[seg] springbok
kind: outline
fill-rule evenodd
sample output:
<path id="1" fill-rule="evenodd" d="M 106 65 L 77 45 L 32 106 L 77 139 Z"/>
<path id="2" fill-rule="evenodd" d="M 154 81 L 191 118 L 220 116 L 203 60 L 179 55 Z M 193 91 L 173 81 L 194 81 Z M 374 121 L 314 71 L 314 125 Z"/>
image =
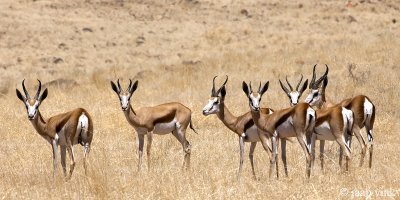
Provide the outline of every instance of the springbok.
<path id="1" fill-rule="evenodd" d="M 207 116 L 212 114 L 216 114 L 219 119 L 223 122 L 225 126 L 235 133 L 236 133 L 239 138 L 240 156 L 240 163 L 239 167 L 238 180 L 240 178 L 242 171 L 245 141 L 251 143 L 249 154 L 249 158 L 251 165 L 254 180 L 256 176 L 254 168 L 253 155 L 255 148 L 257 144 L 260 140 L 258 131 L 262 131 L 256 127 L 254 123 L 250 112 L 245 113 L 237 117 L 232 114 L 225 104 L 226 89 L 225 86 L 228 80 L 228 76 L 226 76 L 226 80 L 218 90 L 215 89 L 215 80 L 217 76 L 213 77 L 213 86 L 211 92 L 211 97 L 208 102 L 203 109 L 203 115 Z M 261 108 L 261 112 L 265 114 L 270 114 L 274 111 L 269 108 Z M 271 152 L 271 146 L 264 147 L 268 154 L 272 153 Z"/>
<path id="2" fill-rule="evenodd" d="M 129 124 L 134 127 L 138 135 L 139 145 L 139 157 L 138 170 L 140 171 L 142 162 L 142 158 L 144 143 L 144 136 L 147 135 L 148 144 L 147 145 L 147 153 L 148 169 L 150 169 L 150 151 L 153 138 L 153 134 L 165 135 L 172 132 L 172 135 L 182 144 L 184 155 L 183 168 L 190 168 L 190 162 L 191 146 L 189 142 L 186 138 L 186 130 L 188 126 L 196 133 L 197 133 L 192 125 L 191 116 L 191 110 L 180 103 L 175 102 L 167 103 L 151 107 L 144 107 L 134 110 L 129 102 L 138 85 L 137 79 L 133 84 L 131 79 L 126 91 L 123 91 L 118 78 L 117 85 L 111 80 L 111 87 L 118 96 L 122 110 Z"/>
<path id="3" fill-rule="evenodd" d="M 369 167 L 372 168 L 373 142 L 373 128 L 375 117 L 375 107 L 371 100 L 367 96 L 363 95 L 357 95 L 355 97 L 343 100 L 339 104 L 347 109 L 351 110 L 354 114 L 354 125 L 352 131 L 358 140 L 361 146 L 361 157 L 359 166 L 363 166 L 364 159 L 366 152 L 367 146 L 363 137 L 361 133 L 361 128 L 365 127 L 370 145 L 369 152 Z M 327 73 L 328 71 L 328 67 L 326 64 L 326 72 L 319 80 L 323 80 L 321 85 L 321 81 L 315 81 L 316 76 L 315 72 L 316 64 L 313 69 L 313 76 L 309 88 L 309 93 L 305 100 L 305 102 L 309 103 L 310 105 L 319 109 L 329 107 L 335 104 L 326 97 L 325 92 L 326 87 L 328 83 Z M 349 147 L 351 147 L 351 136 L 350 138 Z"/>
<path id="4" fill-rule="evenodd" d="M 311 139 L 315 124 L 316 114 L 314 110 L 306 103 L 300 103 L 292 107 L 276 111 L 271 114 L 267 115 L 260 112 L 260 104 L 262 96 L 268 89 L 269 81 L 261 87 L 261 82 L 257 92 L 252 92 L 251 83 L 249 85 L 244 82 L 243 81 L 242 88 L 249 100 L 249 106 L 253 120 L 257 127 L 262 130 L 264 134 L 260 134 L 260 139 L 263 144 L 267 143 L 268 138 L 272 138 L 272 152 L 270 172 L 270 177 L 273 171 L 272 165 L 275 164 L 276 160 L 277 149 L 276 138 L 296 137 L 302 148 L 305 154 L 306 160 L 306 174 L 309 179 L 311 172 Z"/>
<path id="5" fill-rule="evenodd" d="M 324 169 L 324 148 L 325 140 L 329 140 L 331 141 L 336 140 L 339 144 L 341 148 L 341 152 L 345 151 L 346 157 L 346 170 L 348 170 L 349 163 L 350 157 L 350 150 L 347 144 L 343 144 L 343 140 L 347 141 L 351 135 L 351 130 L 353 126 L 354 117 L 352 111 L 338 105 L 333 107 L 321 109 L 316 110 L 317 114 L 316 124 L 312 140 L 312 147 L 313 163 L 315 159 L 315 140 L 320 140 L 320 151 L 321 169 Z M 286 81 L 290 89 L 290 90 L 284 86 L 280 80 L 279 81 L 282 89 L 288 96 L 292 106 L 297 104 L 301 95 L 307 87 L 308 83 L 308 80 L 305 81 L 300 92 L 298 88 L 301 83 L 303 75 L 302 75 L 295 92 L 286 77 Z M 323 79 L 323 77 L 327 76 L 328 71 L 326 71 L 326 74 L 314 83 L 319 84 Z M 282 143 L 282 149 L 284 146 Z M 341 161 L 339 165 L 342 165 Z"/>
<path id="6" fill-rule="evenodd" d="M 17 97 L 23 102 L 26 108 L 29 119 L 37 132 L 47 141 L 51 144 L 53 152 L 53 176 L 56 176 L 58 144 L 60 146 L 61 162 L 63 170 L 64 176 L 66 176 L 66 151 L 67 149 L 71 160 L 69 178 L 71 177 L 75 166 L 75 159 L 73 145 L 80 143 L 84 148 L 84 162 L 85 174 L 87 174 L 87 160 L 93 136 L 93 125 L 92 120 L 88 112 L 82 108 L 78 108 L 66 113 L 56 115 L 47 119 L 43 118 L 39 110 L 39 107 L 48 94 L 47 88 L 41 94 L 41 81 L 38 79 L 39 85 L 35 97 L 31 99 L 23 80 L 22 85 L 25 95 L 24 97 L 18 89 L 16 89 Z"/>

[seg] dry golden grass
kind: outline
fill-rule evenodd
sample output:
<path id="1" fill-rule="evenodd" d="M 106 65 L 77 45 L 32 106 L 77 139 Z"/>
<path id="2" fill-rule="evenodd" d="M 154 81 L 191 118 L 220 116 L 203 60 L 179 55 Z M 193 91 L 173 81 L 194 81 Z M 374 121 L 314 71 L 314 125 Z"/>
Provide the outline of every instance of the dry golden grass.
<path id="1" fill-rule="evenodd" d="M 344 1 L 269 1 L 253 0 L 233 3 L 229 1 L 126 1 L 122 4 L 109 0 L 84 2 L 80 0 L 64 1 L 60 0 L 52 1 L 5 0 L 0 2 L 0 94 L 1 129 L 0 160 L 0 199 L 79 199 L 128 199 L 255 199 L 268 198 L 295 199 L 299 198 L 316 199 L 350 198 L 358 192 L 372 191 L 372 198 L 379 198 L 377 192 L 387 192 L 396 196 L 384 198 L 398 199 L 400 194 L 399 125 L 400 31 L 398 20 L 399 3 L 395 1 L 353 1 L 353 7 L 346 8 Z M 315 63 L 328 64 L 331 69 L 327 94 L 336 101 L 359 94 L 367 94 L 377 106 L 375 129 L 375 143 L 373 168 L 358 167 L 360 148 L 354 139 L 351 170 L 347 173 L 340 172 L 337 161 L 338 146 L 328 142 L 325 174 L 320 170 L 318 159 L 310 181 L 305 180 L 305 160 L 297 142 L 288 145 L 289 178 L 268 178 L 269 159 L 259 144 L 254 154 L 258 181 L 251 178 L 250 164 L 246 158 L 241 183 L 236 180 L 239 162 L 238 138 L 214 116 L 202 117 L 201 110 L 209 98 L 212 76 L 229 74 L 226 103 L 235 115 L 248 111 L 247 100 L 241 90 L 241 81 L 271 81 L 270 88 L 263 99 L 263 105 L 277 109 L 287 107 L 288 101 L 278 85 L 278 79 L 288 75 L 291 80 L 298 80 L 300 72 L 310 79 L 312 67 Z M 29 90 L 33 93 L 36 77 L 46 82 L 62 78 L 76 81 L 78 86 L 49 86 L 49 96 L 41 106 L 41 112 L 46 117 L 78 107 L 85 107 L 93 117 L 95 134 L 89 161 L 89 174 L 85 177 L 82 162 L 83 148 L 76 145 L 77 165 L 73 178 L 67 182 L 63 181 L 60 165 L 57 178 L 53 179 L 51 147 L 34 130 L 27 118 L 24 107 L 16 97 L 14 91 L 26 77 Z M 186 172 L 181 170 L 183 154 L 180 144 L 171 136 L 155 136 L 152 148 L 152 168 L 148 171 L 145 162 L 141 173 L 137 171 L 137 149 L 136 134 L 123 115 L 116 96 L 110 88 L 109 81 L 122 78 L 126 87 L 128 78 L 139 79 L 139 87 L 131 102 L 134 107 L 149 106 L 171 101 L 179 101 L 193 110 L 193 122 L 199 134 L 187 131 L 188 140 L 192 143 L 192 169 Z M 347 195 L 342 195 L 343 188 L 347 189 Z"/>

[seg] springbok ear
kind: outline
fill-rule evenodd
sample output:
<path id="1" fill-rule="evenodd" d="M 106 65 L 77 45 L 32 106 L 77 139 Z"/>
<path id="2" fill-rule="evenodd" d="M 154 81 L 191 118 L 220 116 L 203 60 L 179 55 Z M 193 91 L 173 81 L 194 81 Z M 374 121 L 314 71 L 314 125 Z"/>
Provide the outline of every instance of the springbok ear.
<path id="1" fill-rule="evenodd" d="M 130 93 L 133 94 L 133 92 L 137 89 L 138 85 L 138 81 L 137 79 L 130 89 Z"/>
<path id="2" fill-rule="evenodd" d="M 226 90 L 224 85 L 223 87 L 222 87 L 220 92 L 222 97 L 225 97 L 226 93 Z"/>
<path id="3" fill-rule="evenodd" d="M 113 81 L 110 81 L 111 85 L 111 86 L 115 93 L 116 92 L 118 95 L 119 93 L 119 89 L 118 88 Z"/>
<path id="4" fill-rule="evenodd" d="M 39 98 L 38 100 L 41 102 L 45 99 L 46 99 L 46 98 L 48 94 L 48 90 L 47 87 Z"/>
<path id="5" fill-rule="evenodd" d="M 27 101 L 26 100 L 26 99 L 18 89 L 16 89 L 16 93 L 18 98 L 23 102 Z"/>
<path id="6" fill-rule="evenodd" d="M 268 89 L 269 85 L 269 81 L 267 81 L 264 85 L 260 91 L 260 95 L 263 95 Z"/>
<path id="7" fill-rule="evenodd" d="M 299 90 L 300 96 L 306 89 L 308 84 L 308 80 L 307 78 L 305 82 L 304 82 L 303 86 L 300 91 Z"/>
<path id="8" fill-rule="evenodd" d="M 247 84 L 243 81 L 242 85 L 242 89 L 246 95 L 247 96 L 251 95 L 250 94 L 249 88 Z"/>

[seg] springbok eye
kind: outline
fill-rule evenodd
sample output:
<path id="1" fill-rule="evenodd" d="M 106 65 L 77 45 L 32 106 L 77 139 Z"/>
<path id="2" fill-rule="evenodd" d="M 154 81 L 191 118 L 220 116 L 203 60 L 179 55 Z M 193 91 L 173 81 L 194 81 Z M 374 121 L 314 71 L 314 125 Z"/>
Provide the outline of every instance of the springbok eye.
<path id="1" fill-rule="evenodd" d="M 212 104 L 216 105 L 219 104 L 219 101 L 216 101 Z"/>
<path id="2" fill-rule="evenodd" d="M 317 93 L 315 93 L 314 92 L 313 97 L 315 97 L 319 94 Z"/>

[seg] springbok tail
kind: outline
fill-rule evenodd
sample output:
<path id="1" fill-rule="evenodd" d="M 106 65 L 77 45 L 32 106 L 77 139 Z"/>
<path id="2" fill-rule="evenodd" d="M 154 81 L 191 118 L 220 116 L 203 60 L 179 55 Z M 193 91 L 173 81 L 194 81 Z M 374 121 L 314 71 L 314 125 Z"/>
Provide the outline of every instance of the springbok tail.
<path id="1" fill-rule="evenodd" d="M 198 133 L 194 128 L 192 124 L 192 120 L 190 118 L 189 124 L 189 126 L 197 135 Z"/>

